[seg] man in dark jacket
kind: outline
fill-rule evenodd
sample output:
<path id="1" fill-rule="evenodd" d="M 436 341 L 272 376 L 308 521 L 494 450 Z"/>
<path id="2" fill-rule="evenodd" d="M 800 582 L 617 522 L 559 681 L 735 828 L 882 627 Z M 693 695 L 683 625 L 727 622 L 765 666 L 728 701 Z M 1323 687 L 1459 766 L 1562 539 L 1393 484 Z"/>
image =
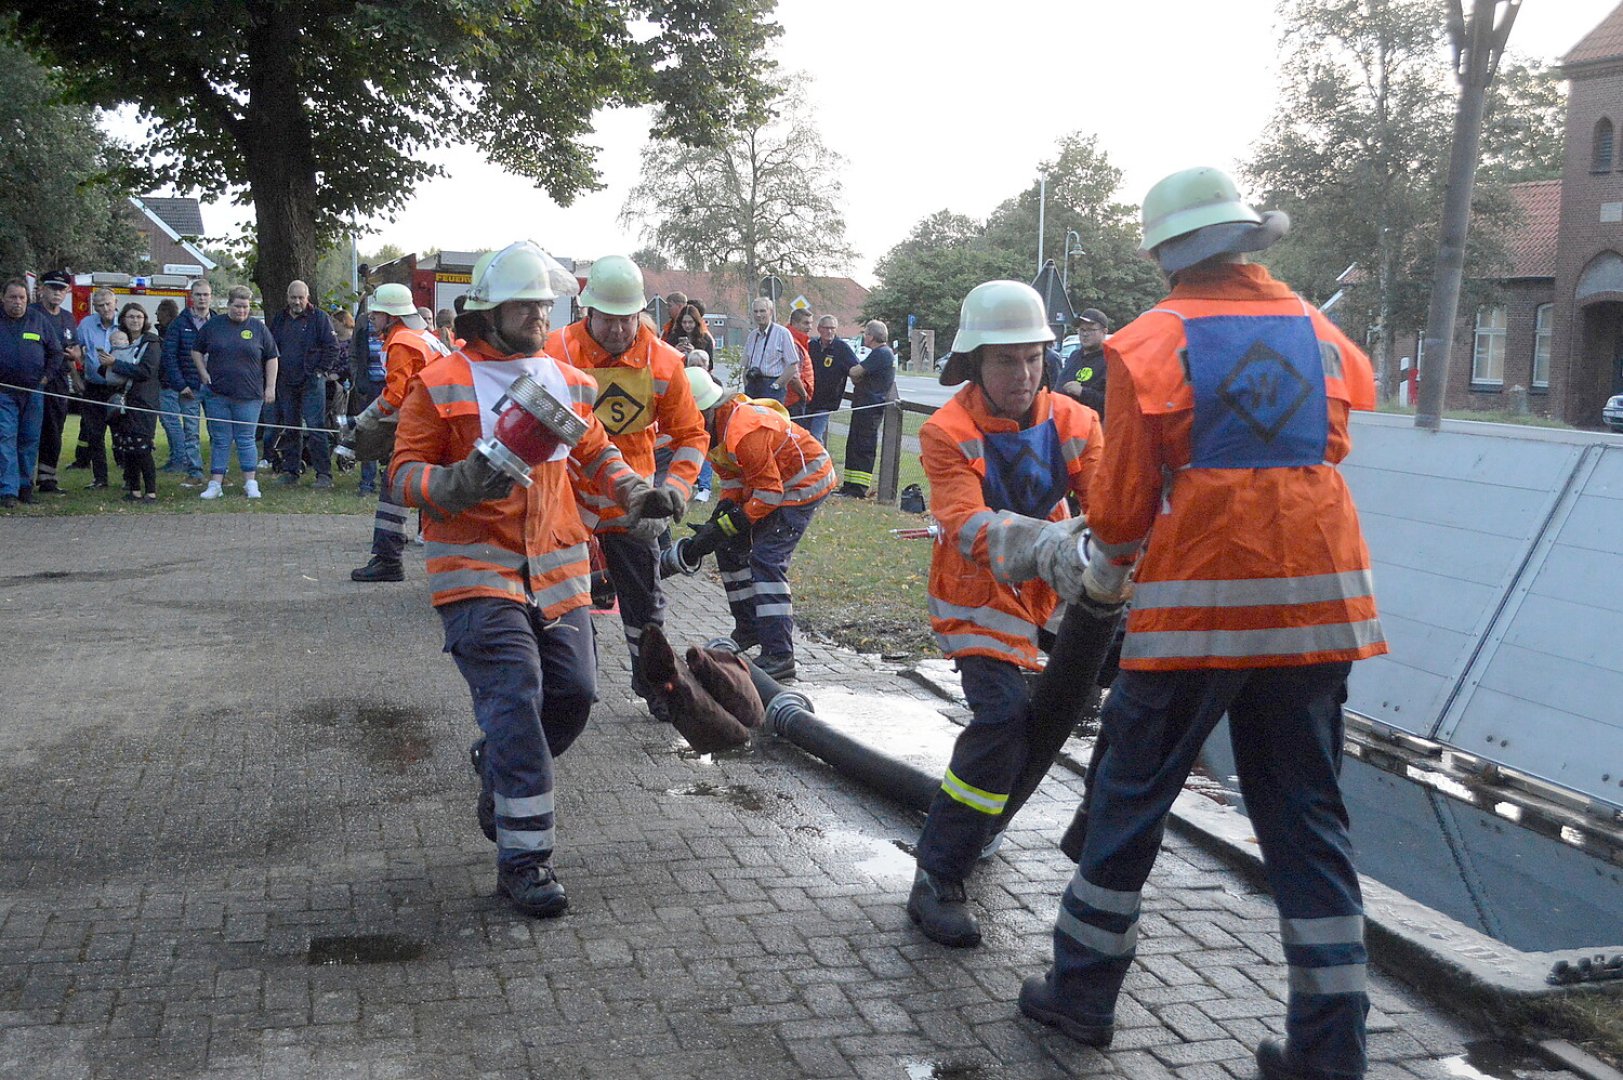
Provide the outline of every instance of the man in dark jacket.
<path id="1" fill-rule="evenodd" d="M 328 315 L 317 306 L 311 304 L 308 285 L 296 279 L 287 287 L 287 306 L 270 319 L 269 330 L 276 341 L 281 360 L 277 380 L 275 412 L 270 422 L 281 426 L 267 434 L 267 457 L 271 446 L 279 447 L 281 460 L 273 463 L 282 471 L 281 483 L 296 486 L 302 467 L 304 440 L 308 439 L 318 489 L 332 488 L 331 461 L 325 423 L 326 397 L 325 384 L 337 358 L 337 341 Z"/>
<path id="2" fill-rule="evenodd" d="M 200 445 L 201 376 L 191 358 L 195 343 L 202 327 L 211 318 L 212 288 L 208 280 L 198 279 L 191 283 L 187 307 L 166 328 L 162 345 L 160 406 L 165 412 L 180 412 L 184 446 L 170 447 L 171 458 L 183 463 L 187 477 L 179 485 L 184 488 L 196 488 L 204 485 Z"/>
<path id="3" fill-rule="evenodd" d="M 22 502 L 33 502 L 34 479 L 43 407 L 43 397 L 37 390 L 64 361 L 56 326 L 40 311 L 29 305 L 27 284 L 19 278 L 5 282 L 0 300 L 0 383 L 7 384 L 0 387 L 0 508 L 10 509 Z"/>
<path id="4" fill-rule="evenodd" d="M 55 330 L 61 350 L 61 360 L 48 369 L 43 390 L 43 413 L 38 448 L 38 493 L 59 495 L 65 494 L 59 487 L 57 473 L 64 424 L 68 413 L 68 396 L 73 392 L 75 367 L 83 361 L 83 352 L 77 340 L 77 324 L 66 301 L 72 285 L 72 276 L 65 270 L 52 270 L 40 278 L 39 299 L 31 308 L 42 314 Z"/>
<path id="5" fill-rule="evenodd" d="M 1094 409 L 1103 421 L 1105 417 L 1105 392 L 1107 372 L 1103 350 L 1104 341 L 1109 328 L 1108 317 L 1096 308 L 1087 308 L 1080 314 L 1078 325 L 1079 347 L 1062 368 L 1058 381 L 1059 391 Z"/>

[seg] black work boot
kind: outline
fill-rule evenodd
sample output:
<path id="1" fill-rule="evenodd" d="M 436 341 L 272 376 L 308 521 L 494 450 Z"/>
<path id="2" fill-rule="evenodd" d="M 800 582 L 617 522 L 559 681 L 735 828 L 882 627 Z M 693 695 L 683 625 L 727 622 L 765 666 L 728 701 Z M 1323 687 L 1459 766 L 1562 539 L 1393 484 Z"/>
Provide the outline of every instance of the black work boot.
<path id="1" fill-rule="evenodd" d="M 484 767 L 485 738 L 481 737 L 470 746 L 470 760 L 480 784 L 480 793 L 476 806 L 476 817 L 481 831 L 487 839 L 494 843 L 497 839 L 493 792 L 489 786 Z"/>
<path id="2" fill-rule="evenodd" d="M 1284 1042 L 1275 1038 L 1266 1038 L 1259 1045 L 1255 1055 L 1260 1077 L 1264 1080 L 1331 1080 L 1332 1074 L 1306 1066 L 1292 1059 Z"/>
<path id="3" fill-rule="evenodd" d="M 794 653 L 780 653 L 762 654 L 755 662 L 756 666 L 763 672 L 779 682 L 796 679 L 796 669 Z"/>
<path id="4" fill-rule="evenodd" d="M 740 652 L 747 651 L 759 644 L 758 634 L 755 630 L 743 627 L 736 624 L 728 636 L 737 646 Z"/>
<path id="5" fill-rule="evenodd" d="M 550 864 L 539 864 L 512 870 L 498 868 L 498 890 L 520 912 L 538 918 L 552 918 L 562 915 L 568 908 L 567 897 Z"/>
<path id="6" fill-rule="evenodd" d="M 403 580 L 403 567 L 400 561 L 387 559 L 381 556 L 373 556 L 367 565 L 351 571 L 351 580 L 359 582 L 397 582 Z"/>
<path id="7" fill-rule="evenodd" d="M 1113 1023 L 1100 1021 L 1096 1018 L 1081 1016 L 1070 1010 L 1054 991 L 1047 974 L 1028 977 L 1023 983 L 1018 999 L 1018 1007 L 1023 1014 L 1041 1023 L 1055 1028 L 1071 1039 L 1101 1049 L 1108 1047 L 1113 1039 Z"/>
<path id="8" fill-rule="evenodd" d="M 982 938 L 977 918 L 967 909 L 967 896 L 962 882 L 939 877 L 919 868 L 906 907 L 910 917 L 930 939 L 949 947 L 959 948 L 977 946 Z"/>

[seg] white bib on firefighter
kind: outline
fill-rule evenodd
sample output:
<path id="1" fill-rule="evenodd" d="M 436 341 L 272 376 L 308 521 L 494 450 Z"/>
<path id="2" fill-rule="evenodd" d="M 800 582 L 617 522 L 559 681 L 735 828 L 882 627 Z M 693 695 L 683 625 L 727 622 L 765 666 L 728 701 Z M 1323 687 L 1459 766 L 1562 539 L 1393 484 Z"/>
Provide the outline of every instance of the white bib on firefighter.
<path id="1" fill-rule="evenodd" d="M 507 406 L 506 391 L 521 374 L 528 374 L 564 407 L 568 408 L 572 399 L 571 387 L 554 359 L 544 355 L 540 356 L 496 361 L 479 360 L 469 363 L 478 405 L 482 433 L 485 438 L 493 438 L 495 422 Z M 561 443 L 547 460 L 556 461 L 567 457 L 571 450 L 570 446 Z"/>

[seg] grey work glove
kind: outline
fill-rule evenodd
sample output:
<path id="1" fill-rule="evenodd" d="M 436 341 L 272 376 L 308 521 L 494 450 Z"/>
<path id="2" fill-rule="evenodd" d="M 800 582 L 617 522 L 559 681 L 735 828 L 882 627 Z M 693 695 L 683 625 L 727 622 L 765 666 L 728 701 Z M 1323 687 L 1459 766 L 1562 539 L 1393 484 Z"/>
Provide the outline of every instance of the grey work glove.
<path id="1" fill-rule="evenodd" d="M 375 399 L 355 419 L 353 435 L 347 439 L 358 459 L 364 461 L 387 461 L 392 456 L 394 439 L 398 424 L 396 415 L 383 416 L 378 407 L 379 399 Z"/>
<path id="2" fill-rule="evenodd" d="M 669 509 L 668 517 L 672 525 L 680 523 L 685 515 L 688 502 L 678 489 L 668 484 L 661 484 L 656 489 L 655 494 L 665 499 Z"/>
<path id="3" fill-rule="evenodd" d="M 428 499 L 445 515 L 456 515 L 482 503 L 505 498 L 515 484 L 514 479 L 495 467 L 485 456 L 475 449 L 461 462 L 431 469 L 428 481 Z"/>
<path id="4" fill-rule="evenodd" d="M 1073 602 L 1083 595 L 1083 578 L 1088 562 L 1084 549 L 1086 521 L 1080 517 L 1046 524 L 1038 535 L 1033 553 L 1037 576 L 1051 585 L 1063 600 Z"/>
<path id="5" fill-rule="evenodd" d="M 1095 614 L 1106 614 L 1119 609 L 1131 593 L 1130 567 L 1116 564 L 1098 552 L 1084 552 L 1086 566 L 1080 578 L 1080 594 L 1074 599 Z"/>
<path id="6" fill-rule="evenodd" d="M 1005 584 L 1018 585 L 1039 576 L 1037 549 L 1039 540 L 1050 525 L 1058 524 L 1005 511 L 1000 513 L 988 527 L 986 532 L 991 573 L 996 580 Z"/>
<path id="7" fill-rule="evenodd" d="M 620 503 L 627 513 L 621 524 L 631 531 L 646 519 L 656 519 L 668 524 L 672 511 L 672 503 L 665 493 L 666 489 L 658 489 L 638 478 L 625 489 Z"/>

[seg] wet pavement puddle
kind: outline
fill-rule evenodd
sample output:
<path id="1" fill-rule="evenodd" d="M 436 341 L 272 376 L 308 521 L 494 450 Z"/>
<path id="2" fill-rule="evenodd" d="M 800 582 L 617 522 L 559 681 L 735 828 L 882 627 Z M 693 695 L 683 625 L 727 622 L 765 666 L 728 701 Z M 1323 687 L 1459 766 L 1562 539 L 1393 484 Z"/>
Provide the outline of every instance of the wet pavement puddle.
<path id="1" fill-rule="evenodd" d="M 978 1065 L 957 1064 L 909 1059 L 903 1059 L 901 1063 L 907 1080 L 981 1080 L 992 1074 Z"/>
<path id="2" fill-rule="evenodd" d="M 368 764 L 396 773 L 404 773 L 432 756 L 428 730 L 429 716 L 424 712 L 408 707 L 339 699 L 314 702 L 300 708 L 290 717 L 296 721 L 314 727 L 333 730 L 358 739 Z"/>
<path id="3" fill-rule="evenodd" d="M 668 789 L 667 794 L 678 796 L 716 798 L 740 809 L 752 812 L 760 812 L 766 809 L 769 798 L 761 791 L 742 785 L 725 785 L 701 781 L 689 785 Z"/>
<path id="4" fill-rule="evenodd" d="M 313 938 L 307 953 L 307 963 L 314 966 L 398 963 L 418 959 L 424 952 L 425 946 L 422 942 L 399 935 L 387 934 L 330 936 Z"/>
<path id="5" fill-rule="evenodd" d="M 842 829 L 819 830 L 822 837 L 836 849 L 854 858 L 853 867 L 878 882 L 912 880 L 916 866 L 914 845 L 908 841 L 872 837 L 855 831 Z"/>
<path id="6" fill-rule="evenodd" d="M 1464 1054 L 1437 1059 L 1444 1076 L 1461 1080 L 1520 1080 L 1524 1073 L 1543 1074 L 1548 1066 L 1502 1043 L 1490 1039 L 1466 1044 Z"/>

